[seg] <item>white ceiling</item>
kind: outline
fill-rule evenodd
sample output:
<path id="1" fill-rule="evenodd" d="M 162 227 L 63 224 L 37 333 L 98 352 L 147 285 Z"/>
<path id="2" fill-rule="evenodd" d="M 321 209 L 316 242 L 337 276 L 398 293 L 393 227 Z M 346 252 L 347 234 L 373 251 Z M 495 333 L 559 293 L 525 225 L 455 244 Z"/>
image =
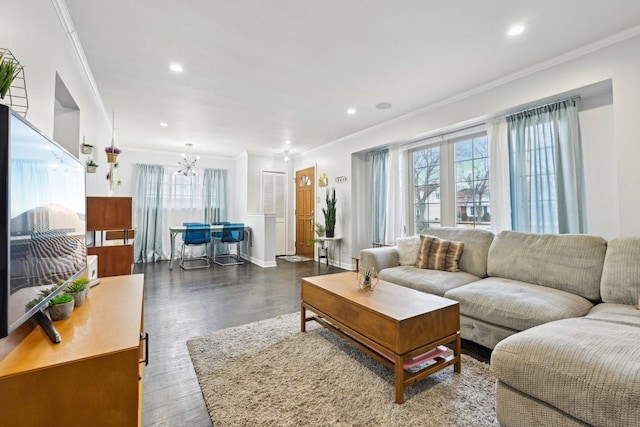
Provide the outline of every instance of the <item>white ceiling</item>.
<path id="1" fill-rule="evenodd" d="M 460 0 L 456 1 L 410 0 L 188 0 L 65 0 L 107 111 L 116 110 L 116 142 L 122 147 L 181 152 L 189 142 L 194 153 L 232 158 L 244 151 L 257 154 L 283 154 L 286 139 L 292 141 L 290 149 L 294 155 L 476 88 L 640 24 L 640 0 Z M 517 39 L 506 36 L 507 29 L 518 22 L 527 28 Z M 181 75 L 168 70 L 173 61 L 185 67 Z M 392 108 L 383 111 L 374 107 L 381 102 L 392 103 Z M 358 109 L 356 115 L 345 114 L 350 107 Z"/>

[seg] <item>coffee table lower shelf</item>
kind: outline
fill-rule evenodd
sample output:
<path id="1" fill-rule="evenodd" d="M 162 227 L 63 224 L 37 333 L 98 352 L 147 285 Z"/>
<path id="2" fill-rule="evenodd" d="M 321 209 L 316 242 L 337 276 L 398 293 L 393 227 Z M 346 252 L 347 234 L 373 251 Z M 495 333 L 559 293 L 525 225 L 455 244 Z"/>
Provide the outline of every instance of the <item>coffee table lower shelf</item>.
<path id="1" fill-rule="evenodd" d="M 338 321 L 331 316 L 302 301 L 301 306 L 301 331 L 306 332 L 306 322 L 314 321 L 326 328 L 361 350 L 385 366 L 394 371 L 395 381 L 395 402 L 401 405 L 404 401 L 404 388 L 414 384 L 431 375 L 453 364 L 455 373 L 461 373 L 461 341 L 459 332 L 442 338 L 426 345 L 421 346 L 405 354 L 398 354 L 384 347 Z M 452 344 L 453 355 L 433 357 L 433 362 L 424 368 L 416 371 L 405 370 L 404 367 L 406 362 L 446 344 Z M 315 313 L 315 316 L 307 317 L 306 313 L 307 309 Z"/>

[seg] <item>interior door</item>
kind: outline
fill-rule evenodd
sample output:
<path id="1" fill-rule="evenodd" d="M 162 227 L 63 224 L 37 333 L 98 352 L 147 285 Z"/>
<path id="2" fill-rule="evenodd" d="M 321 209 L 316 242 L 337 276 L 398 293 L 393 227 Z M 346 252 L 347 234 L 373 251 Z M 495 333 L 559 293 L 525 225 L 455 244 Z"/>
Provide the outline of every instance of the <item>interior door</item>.
<path id="1" fill-rule="evenodd" d="M 275 252 L 276 256 L 282 255 L 286 254 L 286 204 L 285 189 L 286 177 L 285 173 L 277 172 L 270 172 L 264 171 L 262 178 L 263 187 L 262 191 L 263 213 L 276 213 L 275 222 L 276 229 L 275 232 Z"/>
<path id="2" fill-rule="evenodd" d="M 296 231 L 296 255 L 309 258 L 314 258 L 314 245 L 310 241 L 314 236 L 314 212 L 315 202 L 314 204 L 315 195 L 314 190 L 315 172 L 313 167 L 296 171 Z"/>

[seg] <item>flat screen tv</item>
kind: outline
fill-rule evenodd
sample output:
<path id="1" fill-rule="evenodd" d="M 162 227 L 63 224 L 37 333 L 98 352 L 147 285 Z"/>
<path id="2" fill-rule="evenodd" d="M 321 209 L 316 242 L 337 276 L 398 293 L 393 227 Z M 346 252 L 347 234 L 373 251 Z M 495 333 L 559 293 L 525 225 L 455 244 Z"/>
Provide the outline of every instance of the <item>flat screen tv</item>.
<path id="1" fill-rule="evenodd" d="M 64 290 L 67 284 L 77 278 L 86 268 L 86 222 L 85 169 L 81 162 L 59 145 L 47 137 L 7 106 L 0 105 L 0 178 L 2 182 L 0 221 L 0 337 L 5 337 L 31 318 L 37 321 L 53 342 L 60 342 L 61 338 L 44 311 L 53 297 Z"/>

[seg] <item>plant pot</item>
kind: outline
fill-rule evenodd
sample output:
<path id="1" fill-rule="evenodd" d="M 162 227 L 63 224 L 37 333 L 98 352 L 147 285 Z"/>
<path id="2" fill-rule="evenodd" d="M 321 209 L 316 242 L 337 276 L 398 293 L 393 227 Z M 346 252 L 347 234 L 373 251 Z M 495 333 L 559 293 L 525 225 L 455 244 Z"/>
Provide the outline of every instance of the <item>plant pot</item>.
<path id="1" fill-rule="evenodd" d="M 58 304 L 49 306 L 49 315 L 52 321 L 63 320 L 71 316 L 74 306 L 74 300 L 64 304 Z"/>
<path id="2" fill-rule="evenodd" d="M 82 145 L 82 153 L 85 154 L 91 154 L 93 149 L 93 147 L 92 146 Z"/>
<path id="3" fill-rule="evenodd" d="M 97 166 L 87 166 L 87 173 L 96 173 Z"/>
<path id="4" fill-rule="evenodd" d="M 107 161 L 110 163 L 116 163 L 117 161 L 118 154 L 112 153 L 106 153 L 107 155 Z"/>
<path id="5" fill-rule="evenodd" d="M 67 293 L 70 295 L 74 298 L 74 307 L 78 307 L 82 305 L 83 304 L 87 294 L 87 289 L 86 287 L 84 291 L 72 293 Z"/>
<path id="6" fill-rule="evenodd" d="M 331 229 L 326 229 L 326 237 L 329 238 L 333 238 L 334 236 L 334 231 L 333 229 L 329 230 Z"/>

